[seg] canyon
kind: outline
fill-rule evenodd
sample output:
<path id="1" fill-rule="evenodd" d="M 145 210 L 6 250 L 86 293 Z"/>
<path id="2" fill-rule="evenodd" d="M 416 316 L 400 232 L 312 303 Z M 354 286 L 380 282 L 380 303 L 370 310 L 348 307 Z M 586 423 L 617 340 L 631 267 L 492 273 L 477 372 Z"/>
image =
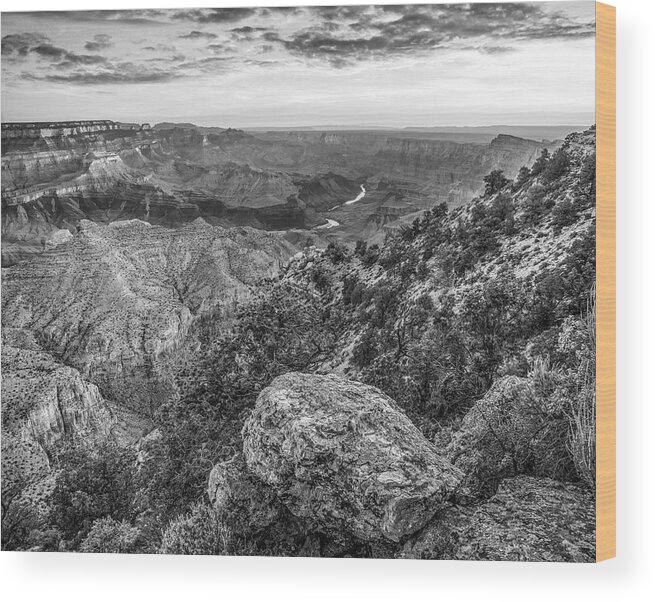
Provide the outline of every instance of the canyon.
<path id="1" fill-rule="evenodd" d="M 175 228 L 201 217 L 210 224 L 225 226 L 245 225 L 265 230 L 302 230 L 313 243 L 324 246 L 334 238 L 353 241 L 362 236 L 375 237 L 400 215 L 421 211 L 443 200 L 453 207 L 467 202 L 480 190 L 483 176 L 493 169 L 501 169 L 513 177 L 520 167 L 533 161 L 543 148 L 551 148 L 554 142 L 528 140 L 502 134 L 487 143 L 401 137 L 381 132 L 259 132 L 255 135 L 240 130 L 202 127 L 191 124 L 131 124 L 103 120 L 51 123 L 2 123 L 2 265 L 7 267 L 57 245 L 66 231 L 73 234 L 82 219 L 103 223 L 131 218 Z M 336 210 L 338 227 L 323 229 L 329 210 Z"/>

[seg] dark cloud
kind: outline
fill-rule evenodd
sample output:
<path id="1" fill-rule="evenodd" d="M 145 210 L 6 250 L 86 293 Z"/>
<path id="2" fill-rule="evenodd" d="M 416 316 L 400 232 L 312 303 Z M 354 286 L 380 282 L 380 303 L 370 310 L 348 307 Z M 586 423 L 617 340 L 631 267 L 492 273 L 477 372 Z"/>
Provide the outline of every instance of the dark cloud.
<path id="1" fill-rule="evenodd" d="M 181 10 L 177 11 L 172 15 L 172 19 L 177 20 L 186 20 L 201 23 L 229 23 L 239 21 L 251 16 L 258 12 L 253 8 L 215 8 L 211 9 L 197 9 Z"/>
<path id="2" fill-rule="evenodd" d="M 158 44 L 154 46 L 148 46 L 142 47 L 142 50 L 150 51 L 165 52 L 171 52 L 176 51 L 176 47 L 172 45 L 162 44 Z"/>
<path id="3" fill-rule="evenodd" d="M 231 29 L 230 31 L 234 33 L 248 34 L 262 31 L 266 31 L 266 28 L 262 27 L 241 26 L 241 27 Z"/>
<path id="4" fill-rule="evenodd" d="M 220 44 L 209 44 L 208 49 L 215 53 L 222 53 L 233 50 L 235 48 L 233 47 L 228 45 Z"/>
<path id="5" fill-rule="evenodd" d="M 24 33 L 20 34 L 10 34 L 2 38 L 2 55 L 11 60 L 24 59 L 31 54 L 39 59 L 54 62 L 57 66 L 61 64 L 74 65 L 87 65 L 98 64 L 106 62 L 106 58 L 99 55 L 85 55 L 76 53 L 54 45 L 45 35 L 33 33 Z"/>
<path id="6" fill-rule="evenodd" d="M 179 36 L 180 38 L 193 39 L 203 39 L 201 38 L 209 39 L 213 39 L 217 37 L 217 35 L 209 32 L 203 32 L 195 30 L 187 34 L 183 34 Z"/>
<path id="7" fill-rule="evenodd" d="M 592 22 L 578 22 L 558 12 L 546 12 L 538 4 L 523 3 L 483 4 L 355 6 L 319 7 L 314 10 L 323 20 L 320 24 L 297 32 L 284 39 L 275 34 L 264 34 L 265 41 L 280 43 L 292 54 L 312 59 L 323 59 L 338 67 L 367 59 L 428 52 L 455 45 L 489 54 L 498 54 L 513 50 L 512 44 L 524 40 L 539 40 L 561 38 L 579 38 L 594 35 L 596 25 Z M 476 39 L 503 40 L 504 44 L 472 43 Z"/>
<path id="8" fill-rule="evenodd" d="M 6 57 L 26 57 L 32 47 L 49 42 L 47 37 L 38 33 L 21 33 L 19 34 L 10 34 L 2 37 L 1 46 L 2 55 Z"/>
<path id="9" fill-rule="evenodd" d="M 106 62 L 106 58 L 99 55 L 80 55 L 55 46 L 49 43 L 45 43 L 34 47 L 29 51 L 42 58 L 65 62 L 71 64 L 82 64 L 86 65 L 97 64 Z"/>
<path id="10" fill-rule="evenodd" d="M 92 52 L 96 52 L 113 46 L 113 44 L 111 41 L 111 36 L 104 34 L 99 34 L 94 36 L 92 41 L 87 41 L 84 46 L 85 49 Z"/>
<path id="11" fill-rule="evenodd" d="M 119 63 L 97 71 L 77 71 L 66 74 L 49 74 L 42 78 L 28 77 L 30 79 L 44 79 L 50 82 L 83 85 L 124 84 L 153 83 L 167 82 L 180 76 L 175 71 L 163 69 L 145 69 L 143 65 L 136 65 L 132 63 Z"/>

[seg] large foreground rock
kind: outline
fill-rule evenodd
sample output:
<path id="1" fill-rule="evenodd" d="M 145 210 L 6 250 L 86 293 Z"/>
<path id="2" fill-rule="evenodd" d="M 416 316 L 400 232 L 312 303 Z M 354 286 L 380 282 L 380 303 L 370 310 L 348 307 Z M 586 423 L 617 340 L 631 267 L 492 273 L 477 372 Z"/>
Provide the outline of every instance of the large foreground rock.
<path id="1" fill-rule="evenodd" d="M 377 389 L 333 375 L 324 376 L 290 373 L 277 378 L 259 395 L 256 406 L 243 428 L 243 444 L 245 459 L 250 470 L 273 489 L 287 509 L 317 531 L 347 534 L 366 542 L 400 541 L 424 526 L 452 495 L 462 479 L 461 473 L 438 453 L 389 397 Z"/>
<path id="2" fill-rule="evenodd" d="M 483 504 L 471 507 L 453 507 L 437 515 L 429 525 L 412 541 L 406 543 L 401 556 L 407 558 L 470 560 L 580 562 L 593 562 L 595 555 L 595 506 L 593 492 L 573 484 L 563 483 L 547 478 L 520 476 L 502 482 L 496 494 Z"/>

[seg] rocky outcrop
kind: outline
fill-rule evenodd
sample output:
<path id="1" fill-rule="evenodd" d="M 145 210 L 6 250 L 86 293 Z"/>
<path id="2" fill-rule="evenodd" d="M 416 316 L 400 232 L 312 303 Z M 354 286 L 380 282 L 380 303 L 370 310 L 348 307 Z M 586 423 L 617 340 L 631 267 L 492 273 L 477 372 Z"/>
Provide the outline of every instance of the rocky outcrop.
<path id="1" fill-rule="evenodd" d="M 377 389 L 333 375 L 324 376 L 290 373 L 277 378 L 259 395 L 256 405 L 243 430 L 243 450 L 249 470 L 272 489 L 291 513 L 318 531 L 342 533 L 366 542 L 397 542 L 420 529 L 455 492 L 462 474 L 436 451 L 391 399 Z"/>
<path id="2" fill-rule="evenodd" d="M 503 481 L 496 494 L 485 503 L 471 507 L 454 507 L 441 512 L 418 536 L 406 544 L 401 554 L 404 558 L 554 562 L 593 562 L 595 557 L 595 505 L 593 493 L 572 484 L 562 483 L 551 479 L 522 476 Z"/>
<path id="3" fill-rule="evenodd" d="M 255 533 L 267 528 L 281 520 L 286 511 L 275 495 L 272 489 L 266 486 L 249 471 L 242 455 L 239 454 L 230 460 L 216 465 L 210 473 L 208 485 L 208 493 L 210 501 L 216 510 L 223 515 L 231 515 L 233 519 L 231 526 L 241 533 Z"/>
<path id="4" fill-rule="evenodd" d="M 109 438 L 127 443 L 128 433 L 123 431 L 117 417 L 96 386 L 82 379 L 78 371 L 55 361 L 49 354 L 27 348 L 31 346 L 24 336 L 21 348 L 2 345 L 2 481 L 3 511 L 3 531 L 12 532 L 13 523 L 37 527 L 48 513 L 48 499 L 54 488 L 56 471 L 52 470 L 51 460 L 59 444 L 65 440 L 90 442 Z"/>

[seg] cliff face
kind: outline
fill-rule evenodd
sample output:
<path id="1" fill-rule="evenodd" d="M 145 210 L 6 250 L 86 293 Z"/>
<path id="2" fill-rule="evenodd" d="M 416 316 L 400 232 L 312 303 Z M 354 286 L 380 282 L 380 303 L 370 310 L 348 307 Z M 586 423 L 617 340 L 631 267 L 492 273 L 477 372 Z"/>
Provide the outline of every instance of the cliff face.
<path id="1" fill-rule="evenodd" d="M 116 222 L 106 226 L 82 220 L 79 233 L 33 259 L 2 270 L 2 376 L 3 482 L 3 495 L 17 503 L 34 504 L 34 496 L 42 501 L 51 478 L 50 457 L 63 441 L 92 441 L 109 438 L 123 445 L 133 443 L 152 427 L 151 416 L 159 405 L 176 394 L 174 375 L 195 347 L 195 322 L 210 316 L 216 328 L 228 328 L 236 305 L 248 297 L 257 280 L 274 276 L 296 250 L 278 236 L 247 228 L 226 229 L 197 221 L 177 230 L 156 227 L 142 221 Z"/>
<path id="2" fill-rule="evenodd" d="M 79 371 L 86 378 L 98 384 L 105 394 L 125 405 L 152 412 L 149 402 L 167 395 L 167 374 L 158 374 L 158 358 L 178 347 L 197 318 L 210 314 L 228 321 L 235 304 L 248 295 L 250 288 L 259 278 L 274 276 L 295 249 L 277 236 L 249 229 L 228 230 L 198 221 L 178 230 L 156 227 L 140 221 L 116 222 L 106 227 L 83 221 L 80 232 L 69 241 L 33 260 L 7 269 L 3 274 L 3 336 L 10 342 L 29 333 L 40 347 Z M 152 388 L 145 400 L 138 392 L 145 380 Z"/>

